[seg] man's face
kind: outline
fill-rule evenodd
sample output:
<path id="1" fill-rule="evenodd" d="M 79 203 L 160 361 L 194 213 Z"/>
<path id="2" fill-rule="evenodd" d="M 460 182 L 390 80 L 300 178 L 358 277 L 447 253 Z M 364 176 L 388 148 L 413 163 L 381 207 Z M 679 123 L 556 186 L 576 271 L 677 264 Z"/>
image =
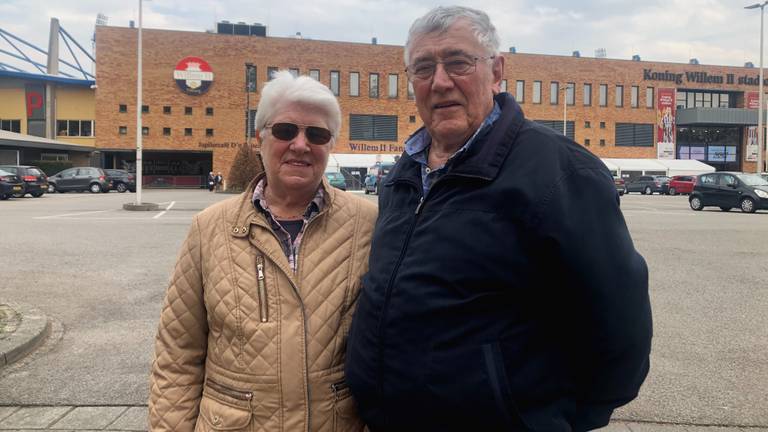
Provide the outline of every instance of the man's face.
<path id="1" fill-rule="evenodd" d="M 479 58 L 473 73 L 462 76 L 450 76 L 445 70 L 442 64 L 438 64 L 431 79 L 412 79 L 418 112 L 434 143 L 456 148 L 464 143 L 480 126 L 493 107 L 493 94 L 498 92 L 503 69 L 503 58 L 498 56 L 491 60 L 485 60 L 488 56 L 485 49 L 480 45 L 466 21 L 458 20 L 445 33 L 431 33 L 420 36 L 413 40 L 409 61 L 409 68 L 422 61 L 443 61 L 454 57 L 470 59 Z"/>

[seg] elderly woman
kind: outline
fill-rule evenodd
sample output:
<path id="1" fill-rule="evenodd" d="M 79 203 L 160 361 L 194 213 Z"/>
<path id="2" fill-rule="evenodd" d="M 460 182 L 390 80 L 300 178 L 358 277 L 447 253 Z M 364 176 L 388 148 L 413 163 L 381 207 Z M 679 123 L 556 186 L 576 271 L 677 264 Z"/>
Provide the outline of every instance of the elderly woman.
<path id="1" fill-rule="evenodd" d="M 358 295 L 362 274 L 368 270 L 367 258 L 376 212 L 374 204 L 331 187 L 323 177 L 329 154 L 340 129 L 341 117 L 339 103 L 327 87 L 306 76 L 296 78 L 282 70 L 263 88 L 256 121 L 265 173 L 255 178 L 244 194 L 211 206 L 196 216 L 182 248 L 166 296 L 157 336 L 149 405 L 150 428 L 154 431 L 362 431 L 343 373 L 347 333 Z"/>

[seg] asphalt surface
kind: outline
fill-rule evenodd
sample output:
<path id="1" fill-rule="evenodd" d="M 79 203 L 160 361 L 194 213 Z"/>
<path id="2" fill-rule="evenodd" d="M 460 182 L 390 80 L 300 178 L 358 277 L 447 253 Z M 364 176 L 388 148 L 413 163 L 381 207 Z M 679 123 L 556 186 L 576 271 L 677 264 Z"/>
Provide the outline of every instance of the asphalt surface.
<path id="1" fill-rule="evenodd" d="M 0 301 L 24 302 L 44 312 L 53 320 L 49 340 L 29 357 L 0 370 L 0 405 L 105 405 L 138 406 L 146 404 L 148 372 L 152 357 L 152 342 L 167 281 L 192 216 L 213 202 L 231 196 L 203 191 L 144 191 L 144 201 L 161 203 L 159 212 L 126 212 L 121 204 L 135 200 L 135 194 L 57 194 L 35 199 L 30 197 L 0 202 L 0 262 L 4 263 L 0 286 Z M 768 259 L 768 211 L 749 214 L 711 210 L 696 213 L 688 208 L 686 197 L 630 195 L 621 199 L 624 213 L 638 249 L 648 260 L 655 329 L 651 371 L 638 399 L 615 413 L 614 418 L 663 424 L 756 427 L 768 427 L 768 285 L 765 264 Z"/>

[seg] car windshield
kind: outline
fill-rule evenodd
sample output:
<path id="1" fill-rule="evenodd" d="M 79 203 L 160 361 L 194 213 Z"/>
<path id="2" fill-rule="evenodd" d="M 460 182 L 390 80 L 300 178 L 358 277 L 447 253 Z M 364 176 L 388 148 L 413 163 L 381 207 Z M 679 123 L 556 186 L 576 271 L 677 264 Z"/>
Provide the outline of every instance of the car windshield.
<path id="1" fill-rule="evenodd" d="M 755 174 L 741 174 L 736 176 L 745 184 L 749 186 L 768 186 L 768 180 L 765 179 Z"/>

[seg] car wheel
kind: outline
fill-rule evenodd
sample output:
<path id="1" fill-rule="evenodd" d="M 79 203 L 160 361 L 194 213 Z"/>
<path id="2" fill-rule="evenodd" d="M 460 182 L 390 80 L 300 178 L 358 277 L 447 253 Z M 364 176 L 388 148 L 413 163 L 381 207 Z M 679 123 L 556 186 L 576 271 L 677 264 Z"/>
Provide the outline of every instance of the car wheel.
<path id="1" fill-rule="evenodd" d="M 653 193 L 653 192 L 650 186 L 646 186 L 646 187 L 643 192 L 643 194 L 652 195 Z"/>
<path id="2" fill-rule="evenodd" d="M 700 198 L 696 196 L 690 198 L 689 202 L 691 209 L 696 210 L 694 211 L 699 211 L 703 209 L 703 204 Z"/>
<path id="3" fill-rule="evenodd" d="M 123 183 L 118 183 L 117 187 L 116 185 L 116 189 L 119 193 L 123 193 L 127 191 L 128 190 L 127 186 Z"/>
<path id="4" fill-rule="evenodd" d="M 677 195 L 677 192 L 675 188 L 673 187 L 669 189 L 669 195 Z"/>
<path id="5" fill-rule="evenodd" d="M 622 196 L 623 196 L 625 192 L 623 191 L 619 191 L 619 195 Z"/>
<path id="6" fill-rule="evenodd" d="M 94 183 L 90 185 L 89 190 L 92 193 L 98 193 L 102 192 L 102 188 L 100 184 L 96 183 Z"/>
<path id="7" fill-rule="evenodd" d="M 43 192 L 34 192 L 36 193 L 31 193 L 32 197 L 37 198 L 41 197 L 43 194 Z"/>
<path id="8" fill-rule="evenodd" d="M 740 202 L 740 207 L 743 213 L 754 213 L 756 210 L 755 203 L 752 199 L 748 197 L 744 197 Z"/>
<path id="9" fill-rule="evenodd" d="M 4 194 L 0 194 L 0 200 L 8 200 L 10 197 L 10 195 Z"/>
<path id="10" fill-rule="evenodd" d="M 371 194 L 370 193 L 370 192 L 366 187 L 364 190 L 365 195 Z"/>
<path id="11" fill-rule="evenodd" d="M 730 211 L 733 208 L 729 207 L 726 207 L 722 206 L 720 207 L 721 211 L 726 212 Z"/>

